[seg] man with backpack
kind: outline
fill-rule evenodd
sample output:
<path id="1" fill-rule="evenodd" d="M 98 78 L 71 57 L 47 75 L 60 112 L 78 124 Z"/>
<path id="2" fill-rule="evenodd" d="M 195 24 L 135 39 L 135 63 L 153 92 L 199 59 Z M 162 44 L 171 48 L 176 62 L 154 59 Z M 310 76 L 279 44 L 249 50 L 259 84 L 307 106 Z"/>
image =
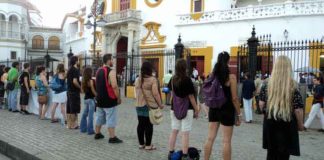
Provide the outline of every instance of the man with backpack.
<path id="1" fill-rule="evenodd" d="M 19 83 L 21 88 L 20 101 L 21 110 L 20 111 L 21 114 L 29 115 L 30 114 L 27 110 L 28 102 L 29 102 L 30 88 L 30 75 L 29 73 L 30 67 L 29 63 L 26 63 L 23 65 L 24 69 L 19 78 Z"/>
<path id="2" fill-rule="evenodd" d="M 113 65 L 112 54 L 105 54 L 103 57 L 104 66 L 97 71 L 96 78 L 96 87 L 97 97 L 96 95 L 97 105 L 96 118 L 95 139 L 97 140 L 105 137 L 101 134 L 101 126 L 106 124 L 108 129 L 109 137 L 109 143 L 122 143 L 123 141 L 118 138 L 115 134 L 115 130 L 117 123 L 117 105 L 121 103 L 118 85 L 117 82 L 116 71 L 112 69 Z"/>
<path id="3" fill-rule="evenodd" d="M 20 112 L 17 109 L 17 97 L 19 86 L 18 82 L 19 71 L 18 73 L 19 66 L 19 62 L 13 62 L 12 64 L 12 68 L 9 70 L 8 75 L 8 82 L 6 88 L 9 92 L 8 97 L 8 105 L 9 111 L 11 111 L 15 113 Z"/>

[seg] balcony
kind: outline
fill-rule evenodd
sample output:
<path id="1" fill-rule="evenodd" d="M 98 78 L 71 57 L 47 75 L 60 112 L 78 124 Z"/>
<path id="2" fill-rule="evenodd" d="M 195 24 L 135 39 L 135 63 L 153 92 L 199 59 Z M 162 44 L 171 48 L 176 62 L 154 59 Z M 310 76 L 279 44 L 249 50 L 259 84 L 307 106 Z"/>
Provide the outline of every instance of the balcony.
<path id="1" fill-rule="evenodd" d="M 20 32 L 4 31 L 0 31 L 0 39 L 4 39 L 15 40 L 24 40 L 25 38 L 25 33 Z"/>
<path id="2" fill-rule="evenodd" d="M 67 34 L 66 37 L 66 42 L 70 42 L 79 40 L 83 38 L 84 38 L 83 33 L 84 32 L 74 32 L 76 33 Z"/>
<path id="3" fill-rule="evenodd" d="M 324 0 L 320 0 L 316 1 L 295 2 L 287 1 L 289 2 L 268 5 L 264 5 L 245 7 L 238 8 L 227 10 L 221 10 L 206 12 L 201 13 L 201 17 L 198 18 L 193 16 L 192 14 L 185 14 L 177 16 L 177 25 L 186 25 L 208 23 L 218 23 L 235 21 L 239 21 L 253 19 L 260 19 L 273 18 L 295 16 L 301 16 L 320 15 L 324 15 Z"/>
<path id="4" fill-rule="evenodd" d="M 130 22 L 141 22 L 141 11 L 137 10 L 133 10 L 130 9 L 122 11 L 113 13 L 112 13 L 104 15 L 103 19 L 107 21 L 107 24 L 105 25 L 113 25 L 125 23 Z"/>

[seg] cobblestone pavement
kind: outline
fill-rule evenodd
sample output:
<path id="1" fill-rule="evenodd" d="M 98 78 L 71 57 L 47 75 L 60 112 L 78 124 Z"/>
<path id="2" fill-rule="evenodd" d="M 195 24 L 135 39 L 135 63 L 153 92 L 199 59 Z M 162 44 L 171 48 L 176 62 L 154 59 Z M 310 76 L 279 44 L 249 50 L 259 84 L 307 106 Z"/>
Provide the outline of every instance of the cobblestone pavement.
<path id="1" fill-rule="evenodd" d="M 1 154 L 0 155 L 0 160 L 11 160 L 9 158 Z"/>
<path id="2" fill-rule="evenodd" d="M 118 116 L 119 114 L 117 133 L 118 137 L 124 140 L 124 144 L 108 144 L 107 139 L 95 141 L 93 137 L 85 134 L 81 134 L 78 130 L 68 130 L 58 124 L 52 124 L 47 120 L 38 120 L 37 116 L 25 116 L 15 113 L 9 113 L 8 111 L 0 110 L 0 140 L 4 141 L 21 149 L 42 159 L 64 160 L 68 159 L 75 160 L 101 160 L 105 159 L 114 160 L 145 160 L 166 159 L 168 150 L 167 144 L 170 131 L 170 123 L 169 108 L 165 109 L 165 119 L 162 125 L 154 126 L 153 144 L 158 148 L 156 151 L 145 151 L 137 149 L 138 143 L 136 133 L 137 122 L 135 109 L 133 106 L 134 101 L 129 99 L 123 101 L 124 103 L 118 107 Z M 255 116 L 256 122 L 252 124 L 247 124 L 243 123 L 240 127 L 235 127 L 234 132 L 232 146 L 233 160 L 260 160 L 265 159 L 266 151 L 262 149 L 262 131 L 261 116 Z M 314 131 L 300 133 L 301 157 L 292 157 L 291 160 L 317 160 L 324 159 L 324 134 Z M 193 129 L 190 136 L 190 145 L 202 149 L 207 133 L 207 119 L 201 118 L 193 122 Z M 213 149 L 212 159 L 221 159 L 221 132 L 220 132 Z M 180 141 L 177 142 L 178 150 L 180 147 Z M 102 129 L 106 136 L 106 129 Z"/>

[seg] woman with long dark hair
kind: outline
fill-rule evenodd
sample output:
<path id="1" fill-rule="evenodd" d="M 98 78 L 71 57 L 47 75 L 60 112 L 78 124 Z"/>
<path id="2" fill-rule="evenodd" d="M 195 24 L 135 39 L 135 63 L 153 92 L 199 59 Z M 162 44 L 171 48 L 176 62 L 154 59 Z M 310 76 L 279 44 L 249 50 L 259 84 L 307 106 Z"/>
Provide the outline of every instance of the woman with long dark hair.
<path id="1" fill-rule="evenodd" d="M 67 88 L 66 79 L 66 75 L 64 67 L 64 64 L 58 64 L 56 71 L 56 74 L 54 75 L 52 80 L 50 86 L 53 85 L 52 89 L 54 93 L 53 95 L 52 106 L 51 118 L 51 122 L 54 123 L 58 122 L 58 121 L 55 117 L 56 108 L 60 105 L 62 117 L 62 119 L 65 123 L 66 119 L 66 114 L 65 105 L 67 100 L 67 96 L 66 92 Z"/>
<path id="2" fill-rule="evenodd" d="M 82 116 L 80 124 L 80 131 L 83 133 L 87 132 L 89 134 L 87 135 L 91 135 L 94 134 L 93 123 L 93 117 L 95 109 L 95 96 L 97 95 L 95 87 L 95 83 L 93 79 L 92 78 L 92 72 L 93 74 L 92 68 L 85 68 L 83 74 L 81 85 L 82 90 L 85 95 L 84 98 L 84 107 Z"/>
<path id="3" fill-rule="evenodd" d="M 142 64 L 140 76 L 136 79 L 135 83 L 136 95 L 136 99 L 137 103 L 136 108 L 138 119 L 137 133 L 139 142 L 139 149 L 151 150 L 155 150 L 157 148 L 151 144 L 152 137 L 153 135 L 153 125 L 150 121 L 149 116 L 149 107 L 154 108 L 158 108 L 163 109 L 164 107 L 161 100 L 157 79 L 152 75 L 153 70 L 152 69 L 153 67 L 151 63 L 146 61 Z"/>
<path id="4" fill-rule="evenodd" d="M 217 61 L 213 69 L 213 74 L 218 80 L 222 86 L 226 99 L 225 104 L 220 108 L 209 108 L 209 125 L 208 138 L 205 144 L 205 160 L 208 160 L 210 157 L 214 142 L 216 138 L 219 127 L 221 126 L 223 131 L 223 160 L 231 160 L 231 142 L 233 131 L 233 126 L 235 125 L 239 126 L 241 122 L 241 115 L 239 99 L 237 95 L 237 85 L 236 76 L 230 73 L 229 67 L 228 65 L 230 57 L 228 52 L 223 52 L 219 53 Z"/>
<path id="5" fill-rule="evenodd" d="M 172 154 L 175 149 L 175 145 L 178 134 L 180 130 L 182 134 L 182 149 L 183 155 L 182 159 L 185 160 L 189 159 L 188 155 L 189 139 L 189 134 L 192 128 L 192 122 L 194 117 L 198 117 L 199 112 L 199 108 L 196 101 L 195 96 L 195 92 L 194 85 L 190 77 L 187 76 L 187 62 L 183 59 L 179 59 L 176 64 L 175 75 L 171 79 L 168 86 L 172 91 L 173 96 L 170 115 L 171 117 L 171 123 L 172 131 L 170 135 L 169 142 L 169 154 L 168 159 L 170 159 Z M 179 112 L 180 108 L 187 108 L 186 117 L 179 116 Z M 175 103 L 175 98 L 183 102 L 185 101 L 189 103 L 180 103 L 179 105 L 175 105 L 179 103 Z"/>

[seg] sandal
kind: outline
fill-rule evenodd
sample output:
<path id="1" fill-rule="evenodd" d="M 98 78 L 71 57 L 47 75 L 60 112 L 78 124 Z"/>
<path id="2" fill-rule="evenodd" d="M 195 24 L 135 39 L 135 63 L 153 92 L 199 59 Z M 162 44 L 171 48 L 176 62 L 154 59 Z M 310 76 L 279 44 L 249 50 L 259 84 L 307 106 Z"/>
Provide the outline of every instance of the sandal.
<path id="1" fill-rule="evenodd" d="M 145 149 L 147 151 L 152 151 L 158 149 L 153 145 L 149 146 L 145 146 L 144 150 Z M 150 148 L 145 148 L 147 147 L 148 147 Z"/>
<path id="2" fill-rule="evenodd" d="M 75 129 L 75 130 L 80 128 L 78 127 L 80 126 L 76 126 L 76 127 L 70 129 Z"/>
<path id="3" fill-rule="evenodd" d="M 58 119 L 53 119 L 52 118 L 51 123 L 58 123 L 59 122 Z"/>
<path id="4" fill-rule="evenodd" d="M 139 148 L 140 150 L 145 149 L 145 145 L 139 145 Z"/>

